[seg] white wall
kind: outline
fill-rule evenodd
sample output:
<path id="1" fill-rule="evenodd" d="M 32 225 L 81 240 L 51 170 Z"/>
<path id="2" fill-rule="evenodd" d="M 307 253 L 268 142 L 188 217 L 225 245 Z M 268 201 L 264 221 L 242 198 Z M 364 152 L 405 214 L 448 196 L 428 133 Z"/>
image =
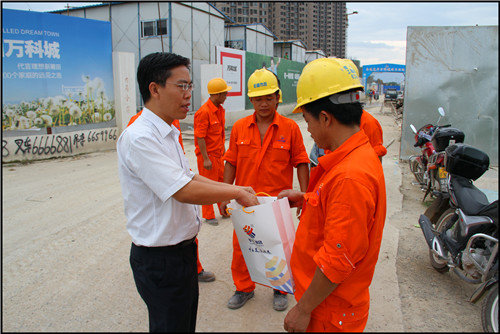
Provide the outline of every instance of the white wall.
<path id="1" fill-rule="evenodd" d="M 132 53 L 115 51 L 113 54 L 113 66 L 114 88 L 115 111 L 117 128 L 120 134 L 126 127 L 131 117 L 136 114 L 136 93 L 135 89 L 136 85 L 135 64 L 135 55 Z"/>
<path id="2" fill-rule="evenodd" d="M 209 96 L 207 88 L 208 83 L 211 79 L 219 77 L 221 78 L 223 77 L 222 70 L 222 65 L 218 64 L 202 64 L 200 67 L 200 79 L 201 97 L 202 105 L 208 100 Z"/>
<path id="3" fill-rule="evenodd" d="M 123 2 L 111 6 L 111 14 L 109 6 L 100 6 L 70 11 L 68 15 L 108 21 L 111 16 L 112 36 L 112 50 L 135 53 L 136 68 L 141 58 L 153 52 L 162 52 L 162 38 L 163 40 L 163 51 L 169 52 L 171 47 L 172 52 L 179 54 L 190 59 L 192 64 L 192 74 L 195 87 L 193 91 L 192 106 L 195 109 L 199 108 L 201 101 L 201 92 L 199 86 L 199 65 L 216 61 L 216 55 L 215 46 L 224 46 L 224 19 L 218 11 L 210 6 L 205 2 Z M 160 19 L 167 19 L 168 34 L 163 36 L 140 38 L 140 22 Z M 136 100 L 139 108 L 141 99 L 137 84 L 136 85 Z M 59 14 L 67 15 L 66 11 Z M 172 11 L 170 16 L 169 10 L 170 6 Z M 171 17 L 173 22 L 168 22 Z"/>

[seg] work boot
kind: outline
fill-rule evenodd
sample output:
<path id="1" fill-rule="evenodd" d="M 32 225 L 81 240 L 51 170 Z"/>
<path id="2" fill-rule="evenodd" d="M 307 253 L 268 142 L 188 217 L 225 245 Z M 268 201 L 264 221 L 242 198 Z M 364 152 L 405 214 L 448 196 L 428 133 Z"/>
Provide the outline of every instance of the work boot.
<path id="1" fill-rule="evenodd" d="M 218 224 L 218 220 L 214 218 L 212 219 L 204 219 L 204 222 L 210 225 L 217 226 Z"/>
<path id="2" fill-rule="evenodd" d="M 228 302 L 227 307 L 231 309 L 237 309 L 243 306 L 248 300 L 254 296 L 254 291 L 250 292 L 235 291 L 235 294 L 230 298 Z"/>
<path id="3" fill-rule="evenodd" d="M 201 282 L 211 282 L 215 280 L 215 276 L 214 273 L 207 271 L 206 272 L 203 268 L 202 270 L 199 274 L 198 272 L 198 281 Z"/>
<path id="4" fill-rule="evenodd" d="M 278 311 L 282 311 L 286 309 L 287 309 L 288 305 L 287 294 L 284 294 L 282 293 L 278 290 L 274 290 L 273 307 L 274 310 Z"/>

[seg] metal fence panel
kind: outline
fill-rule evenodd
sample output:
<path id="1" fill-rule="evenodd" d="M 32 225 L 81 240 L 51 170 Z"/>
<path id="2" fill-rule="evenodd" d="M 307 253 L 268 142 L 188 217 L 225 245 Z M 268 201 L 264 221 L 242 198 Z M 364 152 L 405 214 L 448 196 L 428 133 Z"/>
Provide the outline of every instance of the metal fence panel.
<path id="1" fill-rule="evenodd" d="M 490 157 L 491 165 L 498 165 L 498 26 L 477 26 L 461 27 L 408 27 L 407 36 L 405 91 L 405 103 L 403 117 L 400 158 L 405 159 L 419 151 L 413 147 L 414 136 L 408 125 L 413 124 L 418 128 L 427 123 L 435 123 L 439 115 L 437 111 L 438 107 L 442 106 L 447 114 L 439 124 L 451 124 L 465 133 L 465 143 L 485 151 Z"/>

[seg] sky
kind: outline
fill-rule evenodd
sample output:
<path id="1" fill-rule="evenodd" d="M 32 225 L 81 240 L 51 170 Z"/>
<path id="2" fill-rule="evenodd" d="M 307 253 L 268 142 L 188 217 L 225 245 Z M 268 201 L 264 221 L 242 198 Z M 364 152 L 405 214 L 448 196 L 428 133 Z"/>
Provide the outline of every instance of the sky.
<path id="1" fill-rule="evenodd" d="M 348 30 L 347 57 L 360 60 L 362 65 L 385 63 L 405 64 L 407 26 L 473 26 L 498 25 L 498 2 L 347 2 L 347 13 L 357 10 L 358 14 L 348 15 Z"/>
<path id="2" fill-rule="evenodd" d="M 406 34 L 408 26 L 451 26 L 498 25 L 498 2 L 394 2 L 347 2 L 347 13 L 355 11 L 359 12 L 348 16 L 347 58 L 360 60 L 361 65 L 388 63 L 405 64 L 406 44 Z M 3 8 L 42 11 L 64 9 L 68 2 L 48 3 L 50 2 L 13 3 L 3 2 Z M 78 6 L 90 3 L 70 3 L 70 6 Z"/>

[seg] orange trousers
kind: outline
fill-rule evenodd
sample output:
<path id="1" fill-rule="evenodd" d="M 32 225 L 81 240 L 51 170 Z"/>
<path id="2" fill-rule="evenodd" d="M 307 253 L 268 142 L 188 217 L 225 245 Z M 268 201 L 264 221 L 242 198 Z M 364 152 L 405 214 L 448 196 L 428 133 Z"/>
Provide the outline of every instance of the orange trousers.
<path id="1" fill-rule="evenodd" d="M 216 157 L 209 155 L 209 157 L 212 163 L 212 168 L 209 170 L 205 169 L 203 165 L 203 158 L 201 155 L 197 155 L 197 162 L 198 170 L 200 175 L 208 178 L 215 181 L 222 182 L 223 180 L 224 169 L 224 165 L 222 157 Z M 215 219 L 215 214 L 214 210 L 213 205 L 202 205 L 202 217 L 206 219 Z M 222 215 L 220 208 L 220 203 L 216 203 L 219 209 L 219 213 Z"/>
<path id="2" fill-rule="evenodd" d="M 312 317 L 307 328 L 305 332 L 363 332 L 367 322 L 368 317 L 357 321 L 350 322 L 346 322 L 341 325 L 339 324 L 337 325 L 329 322 L 321 321 Z"/>
<path id="3" fill-rule="evenodd" d="M 240 247 L 235 231 L 233 229 L 233 254 L 231 266 L 231 270 L 234 283 L 237 291 L 248 292 L 254 291 L 255 287 L 255 283 L 251 279 L 251 277 L 248 270 L 242 253 Z"/>

